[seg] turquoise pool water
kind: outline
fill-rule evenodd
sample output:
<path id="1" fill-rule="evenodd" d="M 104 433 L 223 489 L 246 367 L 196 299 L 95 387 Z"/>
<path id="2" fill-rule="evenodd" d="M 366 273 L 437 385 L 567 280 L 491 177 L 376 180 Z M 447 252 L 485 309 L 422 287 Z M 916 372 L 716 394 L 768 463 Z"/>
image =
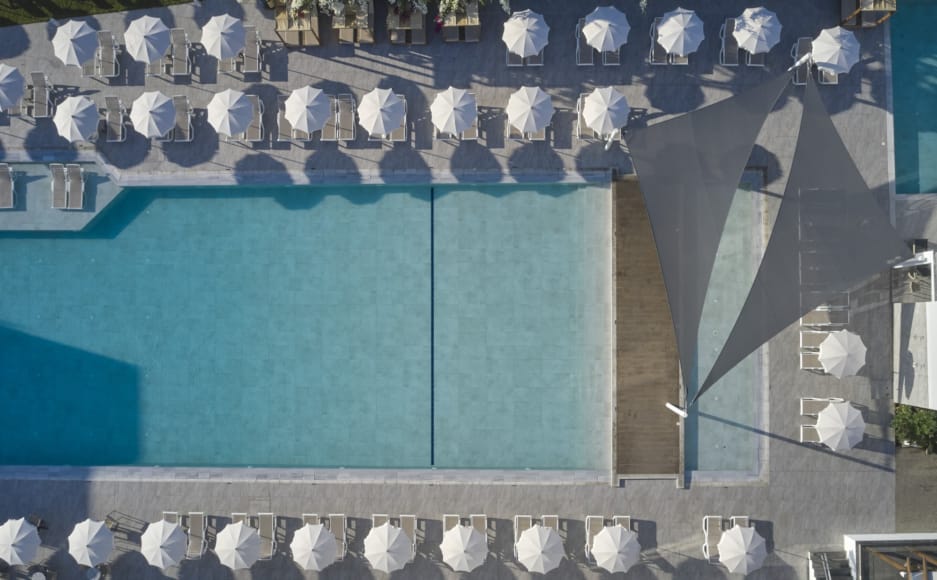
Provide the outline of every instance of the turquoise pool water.
<path id="1" fill-rule="evenodd" d="M 937 37 L 933 33 L 932 25 L 937 17 L 937 0 L 902 0 L 900 8 L 890 20 L 893 105 L 896 187 L 897 193 L 937 193 L 937 82 Z"/>
<path id="2" fill-rule="evenodd" d="M 0 234 L 4 266 L 0 273 L 0 374 L 8 417 L 18 419 L 0 447 L 0 464 L 413 467 L 606 469 L 610 460 L 611 305 L 610 198 L 607 186 L 504 186 L 143 189 L 128 190 L 85 232 L 77 234 Z"/>
<path id="3" fill-rule="evenodd" d="M 759 454 L 757 433 L 763 430 L 759 409 L 767 388 L 760 357 L 759 350 L 740 363 L 709 389 L 690 410 L 690 415 L 685 424 L 685 467 L 687 471 L 753 474 L 757 470 Z M 715 361 L 744 303 L 756 273 L 764 243 L 758 236 L 762 207 L 762 195 L 745 189 L 761 189 L 761 180 L 749 171 L 743 181 L 743 189 L 738 190 L 733 200 L 717 255 L 700 323 L 698 357 L 699 376 L 704 377 Z M 696 389 L 693 378 L 687 383 L 692 396 Z"/>

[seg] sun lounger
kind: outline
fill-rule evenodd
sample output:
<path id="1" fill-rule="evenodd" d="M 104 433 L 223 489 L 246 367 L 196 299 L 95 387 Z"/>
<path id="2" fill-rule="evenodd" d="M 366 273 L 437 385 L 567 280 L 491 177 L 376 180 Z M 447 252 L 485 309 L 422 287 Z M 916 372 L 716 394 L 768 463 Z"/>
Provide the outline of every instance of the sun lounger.
<path id="1" fill-rule="evenodd" d="M 385 514 L 372 514 L 372 528 L 376 528 L 388 522 L 389 522 L 389 516 Z"/>
<path id="2" fill-rule="evenodd" d="M 687 66 L 689 63 L 689 55 L 682 56 L 677 54 L 670 54 L 670 64 L 680 66 Z"/>
<path id="3" fill-rule="evenodd" d="M 84 179 L 83 170 L 81 166 L 77 164 L 67 164 L 65 168 L 67 176 L 67 208 L 71 210 L 79 210 L 84 208 Z"/>
<path id="4" fill-rule="evenodd" d="M 649 63 L 652 65 L 666 65 L 668 62 L 668 52 L 662 47 L 657 40 L 657 28 L 662 18 L 658 17 L 654 19 L 650 28 L 650 35 L 651 45 L 649 53 Z"/>
<path id="5" fill-rule="evenodd" d="M 262 50 L 261 39 L 255 25 L 244 25 L 245 37 L 245 47 L 243 53 L 242 74 L 259 74 L 261 71 L 262 57 Z"/>
<path id="6" fill-rule="evenodd" d="M 540 522 L 544 527 L 553 529 L 554 531 L 559 532 L 559 520 L 558 516 L 554 515 L 543 515 Z"/>
<path id="7" fill-rule="evenodd" d="M 766 66 L 766 61 L 767 53 L 762 52 L 754 54 L 750 53 L 746 53 L 747 55 L 747 65 L 753 67 L 762 67 L 762 68 Z"/>
<path id="8" fill-rule="evenodd" d="M 733 67 L 738 66 L 739 62 L 739 47 L 733 33 L 735 26 L 735 18 L 727 18 L 720 29 L 721 47 L 719 57 L 719 61 L 722 66 Z"/>
<path id="9" fill-rule="evenodd" d="M 233 524 L 240 523 L 244 523 L 250 525 L 247 514 L 245 513 L 237 512 L 231 514 L 231 523 Z"/>
<path id="10" fill-rule="evenodd" d="M 800 354 L 800 368 L 803 370 L 825 372 L 825 370 L 819 359 L 819 352 L 808 352 L 802 351 Z"/>
<path id="11" fill-rule="evenodd" d="M 194 136 L 194 132 L 192 126 L 192 110 L 187 96 L 181 95 L 179 96 L 173 96 L 173 102 L 175 109 L 175 123 L 173 131 L 173 139 L 178 142 L 189 142 L 193 140 Z"/>
<path id="12" fill-rule="evenodd" d="M 822 85 L 838 85 L 838 74 L 822 67 L 817 67 L 818 75 L 818 83 Z"/>
<path id="13" fill-rule="evenodd" d="M 260 560 L 268 560 L 272 559 L 276 552 L 277 543 L 276 540 L 277 516 L 272 513 L 261 513 L 257 515 L 258 523 L 257 528 L 261 541 Z"/>
<path id="14" fill-rule="evenodd" d="M 583 28 L 585 24 L 585 18 L 580 18 L 577 25 L 576 30 L 577 45 L 576 48 L 576 62 L 577 66 L 594 66 L 594 51 L 593 46 L 589 45 L 583 33 Z"/>
<path id="15" fill-rule="evenodd" d="M 178 512 L 163 511 L 162 515 L 162 519 L 167 522 L 171 524 L 179 524 L 180 522 L 179 516 Z"/>
<path id="16" fill-rule="evenodd" d="M 544 55 L 545 47 L 541 52 L 535 55 L 525 58 L 523 62 L 525 66 L 536 67 L 543 66 L 544 62 Z"/>
<path id="17" fill-rule="evenodd" d="M 95 77 L 98 73 L 98 49 L 95 49 L 95 52 L 93 56 L 81 64 L 81 77 Z"/>
<path id="18" fill-rule="evenodd" d="M 546 141 L 547 126 L 535 132 L 528 132 L 526 135 L 527 140 L 532 141 Z"/>
<path id="19" fill-rule="evenodd" d="M 247 142 L 255 143 L 263 141 L 264 137 L 263 115 L 264 111 L 263 103 L 259 96 L 255 94 L 247 94 L 247 99 L 251 102 L 253 110 L 253 118 L 246 131 L 245 135 Z"/>
<path id="20" fill-rule="evenodd" d="M 525 137 L 524 133 L 508 121 L 506 124 L 506 138 L 517 141 L 524 141 Z"/>
<path id="21" fill-rule="evenodd" d="M 520 67 L 524 65 L 524 58 L 506 49 L 506 65 L 509 67 Z"/>
<path id="22" fill-rule="evenodd" d="M 628 530 L 631 530 L 631 516 L 623 516 L 617 515 L 612 518 L 613 525 L 618 525 L 623 527 Z"/>
<path id="23" fill-rule="evenodd" d="M 461 519 L 459 515 L 447 514 L 443 516 L 443 531 L 445 532 L 456 527 L 456 526 L 461 525 Z"/>
<path id="24" fill-rule="evenodd" d="M 317 525 L 321 522 L 318 514 L 302 514 L 302 521 L 303 525 Z"/>
<path id="25" fill-rule="evenodd" d="M 718 563 L 719 557 L 717 546 L 722 534 L 723 528 L 723 520 L 722 516 L 704 516 L 702 522 L 704 541 L 702 547 L 702 551 L 705 558 L 709 563 L 714 564 Z"/>
<path id="26" fill-rule="evenodd" d="M 820 437 L 815 425 L 800 425 L 800 443 L 821 443 Z"/>
<path id="27" fill-rule="evenodd" d="M 355 115 L 356 103 L 353 95 L 349 94 L 341 94 L 337 96 L 337 140 L 345 142 L 355 141 L 356 137 L 356 120 Z"/>
<path id="28" fill-rule="evenodd" d="M 399 515 L 399 526 L 410 540 L 412 549 L 410 559 L 412 562 L 415 558 L 417 550 L 417 519 L 415 515 Z"/>
<path id="29" fill-rule="evenodd" d="M 191 74 L 190 45 L 187 34 L 184 29 L 179 28 L 175 28 L 170 31 L 171 37 L 171 72 L 172 76 L 187 76 Z"/>
<path id="30" fill-rule="evenodd" d="M 621 49 L 619 48 L 618 50 L 610 51 L 604 51 L 602 54 L 603 61 L 603 65 L 608 66 L 620 66 L 621 62 Z"/>
<path id="31" fill-rule="evenodd" d="M 585 529 L 586 539 L 584 551 L 587 562 L 594 562 L 595 560 L 592 555 L 591 550 L 595 536 L 605 527 L 604 516 L 593 516 L 591 515 L 586 517 L 585 524 Z"/>
<path id="32" fill-rule="evenodd" d="M 291 125 L 285 115 L 285 103 L 288 98 L 288 95 L 278 95 L 277 134 L 276 140 L 279 142 L 290 142 L 293 138 L 293 130 Z"/>
<path id="33" fill-rule="evenodd" d="M 200 512 L 190 512 L 183 522 L 183 527 L 187 534 L 188 538 L 186 556 L 187 559 L 199 559 L 205 552 L 207 545 L 205 537 L 206 527 L 206 518 L 204 513 Z"/>
<path id="34" fill-rule="evenodd" d="M 577 116 L 576 131 L 577 139 L 581 140 L 592 141 L 595 137 L 594 131 L 587 125 L 583 116 L 583 109 L 588 93 L 581 93 L 577 102 Z"/>
<path id="35" fill-rule="evenodd" d="M 841 309 L 822 309 L 818 308 L 811 311 L 804 315 L 801 319 L 801 326 L 828 327 L 835 327 L 849 324 L 849 310 Z"/>
<path id="36" fill-rule="evenodd" d="M 167 64 L 171 66 L 171 57 L 167 61 L 167 55 L 163 54 L 146 65 L 145 74 L 147 76 L 159 76 L 165 73 L 167 69 Z"/>
<path id="37" fill-rule="evenodd" d="M 484 537 L 488 540 L 488 519 L 486 514 L 472 514 L 470 517 L 470 522 L 472 527 Z"/>
<path id="38" fill-rule="evenodd" d="M 472 125 L 462 132 L 461 137 L 462 141 L 477 141 L 479 136 L 478 116 L 476 110 L 476 115 L 472 124 Z M 469 93 L 474 97 L 474 93 Z"/>
<path id="39" fill-rule="evenodd" d="M 516 546 L 521 536 L 524 532 L 532 527 L 533 523 L 532 517 L 528 515 L 515 515 L 513 525 L 514 523 L 514 556 L 517 560 L 517 548 Z"/>
<path id="40" fill-rule="evenodd" d="M 397 128 L 393 130 L 389 136 L 389 140 L 394 143 L 403 142 L 408 142 L 408 130 L 407 107 L 407 99 L 401 95 L 400 98 L 403 102 L 404 110 L 404 116 L 402 124 Z"/>
<path id="41" fill-rule="evenodd" d="M 122 142 L 126 140 L 126 126 L 124 122 L 126 111 L 119 97 L 113 96 L 105 96 L 105 117 L 107 134 L 106 138 L 108 142 Z"/>
<path id="42" fill-rule="evenodd" d="M 99 46 L 97 51 L 98 61 L 98 70 L 100 75 L 105 78 L 114 78 L 119 76 L 120 70 L 118 55 L 118 49 L 115 35 L 109 31 L 100 31 L 97 33 Z"/>
<path id="43" fill-rule="evenodd" d="M 0 209 L 12 209 L 14 206 L 14 188 L 13 175 L 10 166 L 5 163 L 0 163 Z"/>
<path id="44" fill-rule="evenodd" d="M 339 134 L 338 123 L 338 114 L 339 106 L 338 97 L 330 95 L 330 108 L 332 113 L 328 118 L 321 132 L 321 141 L 326 142 L 337 142 Z"/>
<path id="45" fill-rule="evenodd" d="M 47 75 L 43 72 L 30 72 L 31 88 L 32 116 L 37 119 L 42 118 L 48 118 L 52 116 L 52 108 L 50 99 L 51 87 Z"/>
<path id="46" fill-rule="evenodd" d="M 328 527 L 335 537 L 338 544 L 337 559 L 342 561 L 347 553 L 346 519 L 344 514 L 330 514 L 327 521 Z"/>
<path id="47" fill-rule="evenodd" d="M 737 526 L 746 528 L 751 526 L 750 520 L 749 516 L 730 516 L 730 526 L 733 527 Z"/>
<path id="48" fill-rule="evenodd" d="M 808 37 L 800 37 L 792 47 L 791 55 L 795 63 L 804 56 L 812 51 L 812 38 Z M 805 62 L 799 66 L 794 70 L 793 85 L 806 85 L 811 70 L 811 66 L 809 62 Z"/>
<path id="49" fill-rule="evenodd" d="M 49 166 L 52 177 L 51 183 L 52 203 L 52 208 L 57 209 L 67 209 L 67 194 L 66 177 L 64 165 L 60 164 L 50 164 Z"/>
<path id="50" fill-rule="evenodd" d="M 831 403 L 843 402 L 843 398 L 834 398 L 836 397 L 824 398 L 804 397 L 800 399 L 800 414 L 803 416 L 811 416 L 815 417 Z"/>
<path id="51" fill-rule="evenodd" d="M 809 351 L 818 349 L 820 345 L 829 335 L 829 331 L 804 330 L 800 330 L 800 349 Z"/>

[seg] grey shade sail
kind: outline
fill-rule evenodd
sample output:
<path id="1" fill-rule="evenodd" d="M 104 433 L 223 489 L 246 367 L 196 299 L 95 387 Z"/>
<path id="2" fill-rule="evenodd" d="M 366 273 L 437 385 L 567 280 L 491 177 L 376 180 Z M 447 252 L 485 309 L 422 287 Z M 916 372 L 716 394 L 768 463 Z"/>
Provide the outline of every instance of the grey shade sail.
<path id="1" fill-rule="evenodd" d="M 815 84 L 808 82 L 804 98 L 804 107 L 798 140 L 787 185 L 765 253 L 748 296 L 716 361 L 694 397 L 693 401 L 751 353 L 799 318 L 839 293 L 849 289 L 910 256 L 910 249 L 901 239 L 864 181 L 828 115 Z"/>
<path id="2" fill-rule="evenodd" d="M 783 74 L 746 92 L 681 116 L 648 127 L 631 130 L 627 139 L 651 223 L 669 301 L 684 380 L 688 383 L 695 376 L 699 325 L 715 259 L 731 204 L 761 127 L 782 92 L 790 84 L 790 74 Z"/>

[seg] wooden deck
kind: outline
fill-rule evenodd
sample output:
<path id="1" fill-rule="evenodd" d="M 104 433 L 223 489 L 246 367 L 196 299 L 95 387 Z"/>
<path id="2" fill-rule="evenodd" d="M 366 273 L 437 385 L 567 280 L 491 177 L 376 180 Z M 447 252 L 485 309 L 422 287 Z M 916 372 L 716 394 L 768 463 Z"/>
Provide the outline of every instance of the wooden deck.
<path id="1" fill-rule="evenodd" d="M 678 353 L 665 288 L 649 220 L 636 177 L 626 176 L 613 183 L 613 222 L 615 246 L 616 376 L 613 458 L 616 473 L 622 476 L 659 475 L 677 475 L 681 473 L 679 418 L 664 407 L 665 402 L 679 403 Z"/>

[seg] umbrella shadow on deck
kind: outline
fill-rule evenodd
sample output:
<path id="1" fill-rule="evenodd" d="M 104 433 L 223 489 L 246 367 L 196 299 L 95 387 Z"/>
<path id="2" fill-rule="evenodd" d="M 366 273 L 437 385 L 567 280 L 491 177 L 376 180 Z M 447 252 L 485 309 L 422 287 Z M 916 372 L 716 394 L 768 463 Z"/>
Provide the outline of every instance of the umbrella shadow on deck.
<path id="1" fill-rule="evenodd" d="M 0 20 L 0 25 L 6 26 L 3 30 L 4 34 L 0 38 L 0 59 L 10 59 L 18 56 L 24 53 L 29 49 L 31 44 L 23 25 L 9 26 L 13 23 L 4 23 Z"/>
<path id="2" fill-rule="evenodd" d="M 194 139 L 190 142 L 168 142 L 163 145 L 163 151 L 168 161 L 182 167 L 193 167 L 209 161 L 215 157 L 219 150 L 221 138 L 207 121 L 207 109 L 195 109 L 192 121 L 192 127 L 194 134 Z M 236 147 L 235 143 L 226 143 L 225 146 Z"/>
<path id="3" fill-rule="evenodd" d="M 526 142 L 512 152 L 508 160 L 509 172 L 514 179 L 520 182 L 545 182 L 556 181 L 562 178 L 564 170 L 563 161 L 551 146 L 549 141 L 544 142 Z"/>
<path id="4" fill-rule="evenodd" d="M 27 134 L 24 140 L 24 147 L 30 159 L 40 161 L 49 161 L 66 162 L 74 160 L 77 156 L 77 149 L 58 134 L 56 127 L 51 119 L 41 119 L 36 121 L 36 125 Z"/>
<path id="5" fill-rule="evenodd" d="M 284 164 L 267 153 L 253 153 L 240 158 L 235 164 L 233 169 L 235 178 L 238 184 L 278 185 L 283 184 L 291 184 L 292 180 Z"/>
<path id="6" fill-rule="evenodd" d="M 430 173 L 430 168 L 420 153 L 415 150 L 407 143 L 393 144 L 390 148 L 386 149 L 379 162 L 380 175 L 385 182 L 394 182 L 405 183 L 418 181 L 425 182 Z"/>
<path id="7" fill-rule="evenodd" d="M 136 131 L 130 126 L 125 126 L 127 134 L 125 140 L 121 142 L 108 142 L 104 136 L 100 136 L 96 145 L 99 152 L 109 163 L 118 168 L 125 169 L 136 166 L 144 161 L 149 153 L 152 146 L 151 140 L 145 137 Z"/>
<path id="8" fill-rule="evenodd" d="M 501 164 L 489 148 L 475 141 L 465 141 L 451 142 L 447 141 L 441 145 L 446 148 L 444 154 L 448 154 L 450 161 L 450 171 L 458 181 L 463 183 L 500 182 L 503 171 Z"/>

